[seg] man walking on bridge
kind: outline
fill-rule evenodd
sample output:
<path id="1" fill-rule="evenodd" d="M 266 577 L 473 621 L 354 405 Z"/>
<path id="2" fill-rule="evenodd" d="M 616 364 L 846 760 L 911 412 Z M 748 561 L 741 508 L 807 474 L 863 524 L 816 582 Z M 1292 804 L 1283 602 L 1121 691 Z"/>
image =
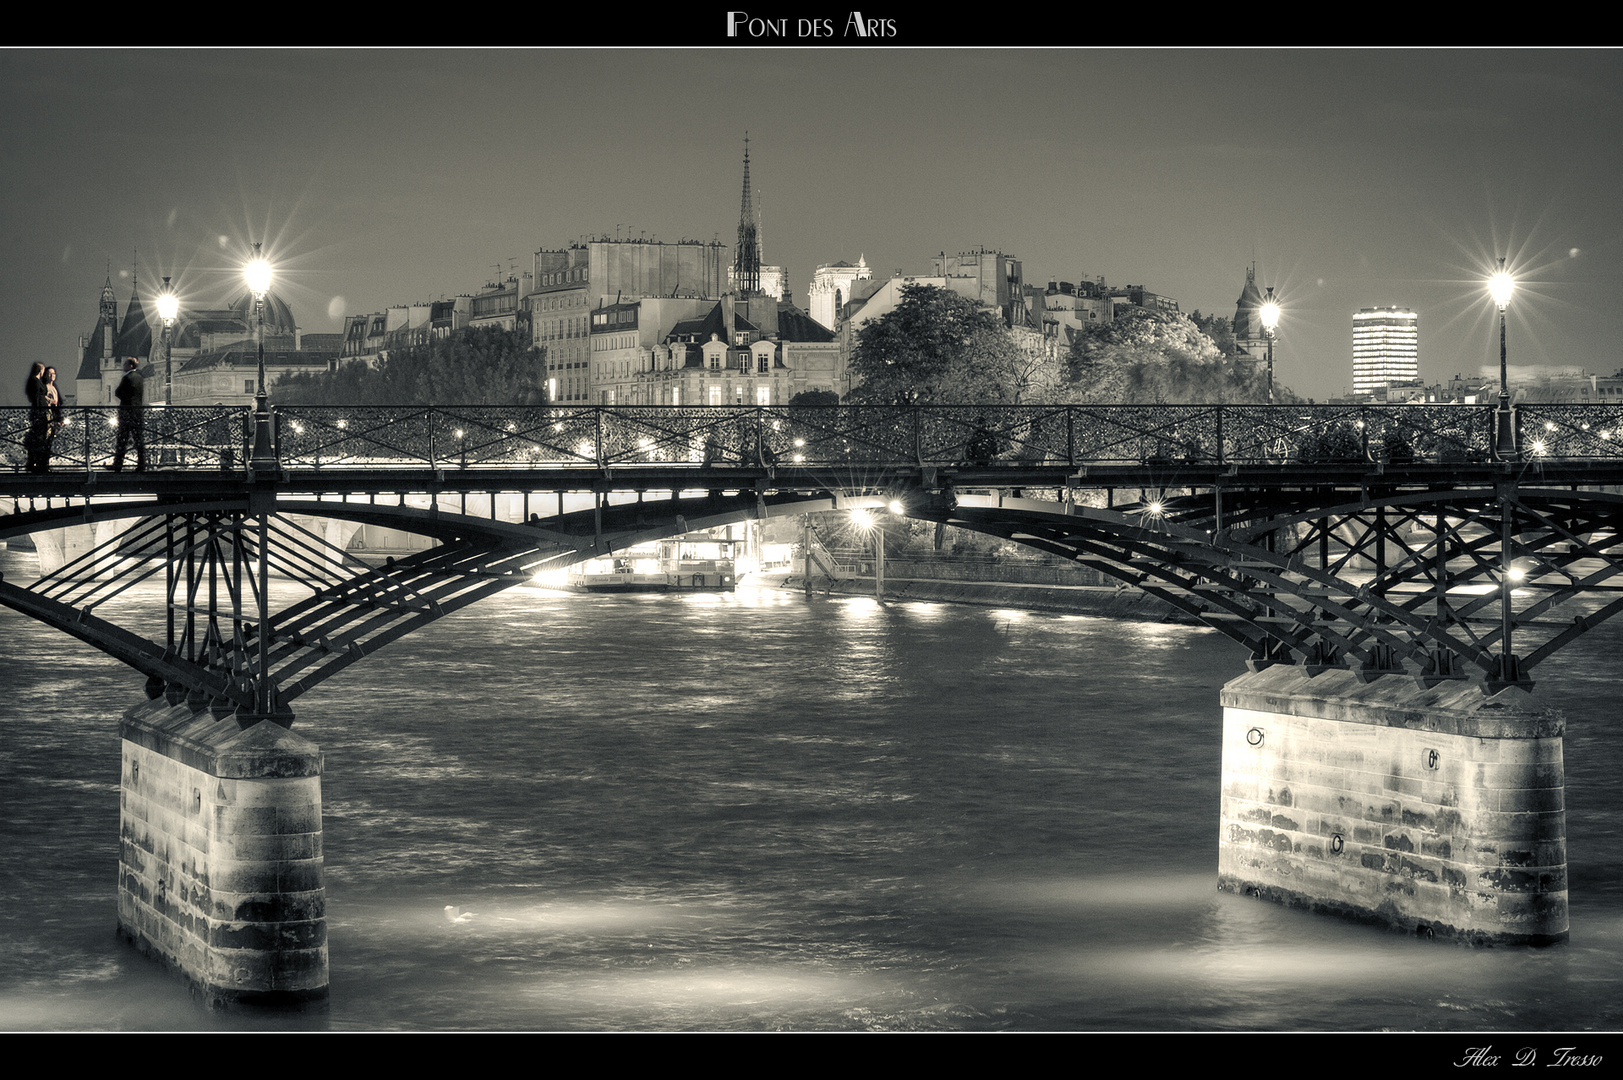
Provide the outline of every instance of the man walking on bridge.
<path id="1" fill-rule="evenodd" d="M 121 472 L 126 451 L 133 439 L 136 455 L 136 472 L 146 472 L 146 461 L 144 439 L 144 380 L 138 369 L 139 361 L 133 357 L 126 360 L 126 372 L 114 394 L 119 400 L 117 440 L 111 472 Z"/>

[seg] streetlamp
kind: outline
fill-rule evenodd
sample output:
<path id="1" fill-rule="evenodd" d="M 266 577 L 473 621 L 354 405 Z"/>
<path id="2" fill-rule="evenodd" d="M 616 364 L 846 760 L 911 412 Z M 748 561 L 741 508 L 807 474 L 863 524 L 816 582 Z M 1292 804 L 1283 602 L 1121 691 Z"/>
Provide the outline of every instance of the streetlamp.
<path id="1" fill-rule="evenodd" d="M 250 462 L 253 472 L 274 471 L 277 465 L 276 456 L 272 445 L 263 348 L 263 306 L 272 276 L 271 266 L 260 253 L 261 245 L 254 243 L 254 258 L 244 267 L 244 278 L 254 298 L 258 360 L 255 405 L 255 438 Z"/>
<path id="2" fill-rule="evenodd" d="M 170 284 L 171 278 L 166 275 L 163 279 L 163 289 L 157 300 L 157 309 L 163 324 L 163 341 L 165 353 L 165 369 L 164 402 L 167 407 L 172 401 L 172 350 L 171 331 L 178 313 L 178 300 L 174 294 Z"/>
<path id="3" fill-rule="evenodd" d="M 1280 306 L 1274 298 L 1274 288 L 1269 286 L 1265 301 L 1260 310 L 1260 316 L 1268 339 L 1267 362 L 1267 397 L 1269 405 L 1274 403 L 1273 377 L 1274 365 L 1274 346 L 1275 334 L 1280 318 Z"/>
<path id="4" fill-rule="evenodd" d="M 1498 270 L 1489 279 L 1489 291 L 1499 311 L 1500 363 L 1501 382 L 1497 418 L 1496 457 L 1502 460 L 1515 460 L 1518 456 L 1509 396 L 1506 339 L 1506 312 L 1515 282 L 1505 267 L 1506 258 L 1500 257 Z"/>
<path id="5" fill-rule="evenodd" d="M 872 530 L 875 547 L 874 567 L 876 600 L 883 604 L 884 594 L 884 540 L 883 531 L 877 515 L 867 510 L 859 509 L 852 512 L 852 522 L 860 529 L 864 531 Z"/>

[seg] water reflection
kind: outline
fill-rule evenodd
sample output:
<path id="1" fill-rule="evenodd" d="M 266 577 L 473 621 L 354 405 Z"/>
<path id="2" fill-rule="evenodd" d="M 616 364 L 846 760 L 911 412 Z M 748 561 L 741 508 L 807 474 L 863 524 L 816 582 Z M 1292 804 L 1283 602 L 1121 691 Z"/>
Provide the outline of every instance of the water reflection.
<path id="1" fill-rule="evenodd" d="M 1618 633 L 1552 662 L 1547 684 L 1568 713 L 1569 843 L 1573 864 L 1572 945 L 1553 950 L 1467 950 L 1335 922 L 1215 891 L 1219 688 L 1244 662 L 1227 640 L 1198 629 L 987 609 L 752 592 L 684 598 L 580 596 L 524 587 L 441 621 L 302 698 L 298 729 L 322 746 L 333 1003 L 328 1017 L 278 1023 L 330 1028 L 1330 1030 L 1617 1027 L 1623 1022 L 1623 831 L 1618 827 L 1623 751 L 1607 734 Z M 116 716 L 141 690 L 121 666 L 1 610 L 0 837 L 16 866 L 0 927 L 0 1026 L 28 1029 L 253 1027 L 197 1013 L 177 981 L 109 939 L 118 833 Z"/>

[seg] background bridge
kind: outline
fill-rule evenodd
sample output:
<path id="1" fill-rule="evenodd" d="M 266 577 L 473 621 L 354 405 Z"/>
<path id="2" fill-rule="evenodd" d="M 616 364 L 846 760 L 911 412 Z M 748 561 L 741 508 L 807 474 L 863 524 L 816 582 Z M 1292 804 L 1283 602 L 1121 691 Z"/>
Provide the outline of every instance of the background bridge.
<path id="1" fill-rule="evenodd" d="M 1477 677 L 1488 691 L 1520 683 L 1552 652 L 1623 607 L 1615 577 L 1622 498 L 1606 489 L 1623 481 L 1623 407 L 1528 405 L 1515 410 L 1517 454 L 1496 454 L 1495 410 L 1487 406 L 1203 406 L 536 408 L 293 407 L 270 414 L 270 459 L 254 456 L 255 413 L 245 408 L 154 408 L 145 428 L 151 472 L 114 474 L 104 470 L 116 436 L 116 409 L 77 409 L 56 440 L 51 475 L 21 473 L 27 410 L 0 410 L 0 451 L 15 467 L 0 483 L 16 512 L 0 520 L 0 536 L 117 520 L 131 525 L 32 583 L 0 581 L 0 601 L 88 642 L 147 674 L 149 696 L 290 724 L 292 701 L 351 663 L 427 622 L 539 573 L 633 545 L 753 518 L 886 503 L 904 516 L 980 531 L 1074 559 L 1162 598 L 1245 645 L 1254 668 L 1292 662 L 1311 672 L 1345 667 L 1365 678 L 1408 673 L 1428 683 Z M 436 547 L 404 558 L 362 561 L 303 517 L 386 525 L 434 538 Z M 108 600 L 162 573 L 168 605 L 163 638 L 144 637 L 97 614 Z M 270 604 L 270 573 L 301 583 L 310 595 L 278 612 Z M 565 492 L 590 493 L 590 509 L 565 511 Z M 513 521 L 498 518 L 496 494 L 507 494 Z"/>

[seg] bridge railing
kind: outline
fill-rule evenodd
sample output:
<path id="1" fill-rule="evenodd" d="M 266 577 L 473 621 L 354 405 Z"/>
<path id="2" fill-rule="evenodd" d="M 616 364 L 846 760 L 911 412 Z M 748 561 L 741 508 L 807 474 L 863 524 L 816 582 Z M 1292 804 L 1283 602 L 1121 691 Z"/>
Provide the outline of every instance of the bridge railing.
<path id="1" fill-rule="evenodd" d="M 273 409 L 278 462 L 284 469 L 539 467 L 607 468 L 640 465 L 849 467 L 855 465 L 1064 465 L 1160 463 L 1257 464 L 1376 461 L 1393 463 L 1486 461 L 1495 447 L 1493 405 L 1402 405 L 702 406 L 288 406 Z M 146 409 L 145 436 L 150 466 L 186 468 L 243 467 L 253 412 L 244 406 L 171 406 Z M 1516 408 L 1524 456 L 1553 458 L 1623 458 L 1623 405 L 1520 405 Z M 52 445 L 54 467 L 102 468 L 115 451 L 118 427 L 116 406 L 71 408 Z M 23 469 L 33 420 L 27 407 L 0 407 L 0 468 Z"/>
<path id="2" fill-rule="evenodd" d="M 1617 404 L 1524 404 L 1516 407 L 1522 452 L 1530 457 L 1615 459 L 1623 455 L 1623 403 Z"/>
<path id="3" fill-rule="evenodd" d="M 203 468 L 235 467 L 245 460 L 245 445 L 251 429 L 251 409 L 239 406 L 174 406 L 151 406 L 144 410 L 142 435 L 148 467 Z M 55 429 L 50 442 L 50 467 L 56 471 L 106 469 L 116 451 L 119 428 L 118 406 L 76 406 L 64 410 L 61 425 Z M 20 471 L 26 467 L 28 437 L 37 427 L 28 407 L 0 407 L 0 467 Z M 136 458 L 133 443 L 126 453 L 125 467 L 135 468 Z"/>
<path id="4" fill-rule="evenodd" d="M 1314 406 L 1183 405 L 925 406 L 284 407 L 276 409 L 279 453 L 284 468 L 367 466 L 482 467 L 486 466 L 611 467 L 644 464 L 832 466 L 902 464 L 1126 464 L 1152 462 L 1283 463 L 1342 461 L 1485 461 L 1494 446 L 1491 406 Z"/>

